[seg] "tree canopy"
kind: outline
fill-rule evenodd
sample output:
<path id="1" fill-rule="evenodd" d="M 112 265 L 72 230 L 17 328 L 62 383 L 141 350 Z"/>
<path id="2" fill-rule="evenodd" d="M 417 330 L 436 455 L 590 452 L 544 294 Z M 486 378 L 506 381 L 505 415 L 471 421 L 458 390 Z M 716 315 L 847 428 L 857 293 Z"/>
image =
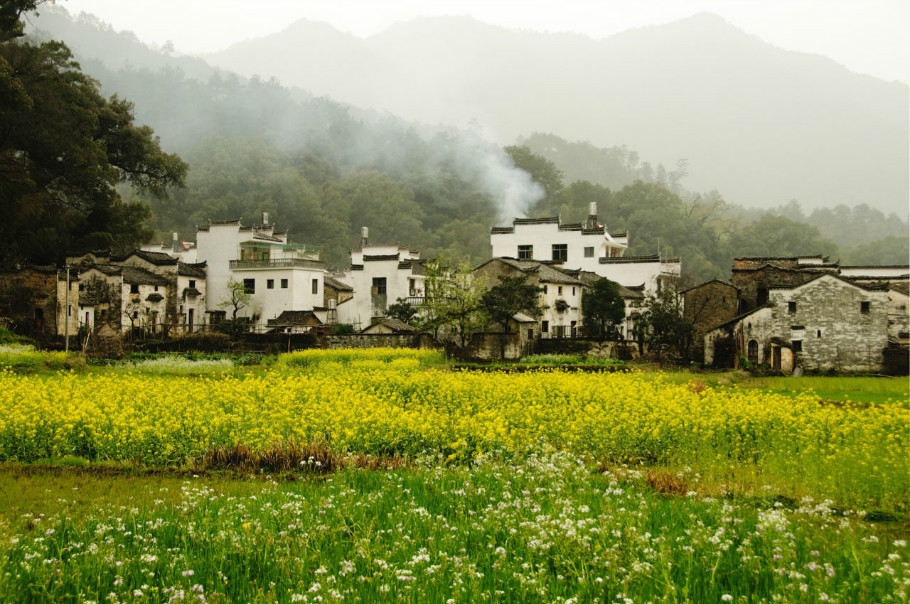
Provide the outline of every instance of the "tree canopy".
<path id="1" fill-rule="evenodd" d="M 604 337 L 614 337 L 618 336 L 617 327 L 625 320 L 625 303 L 621 295 L 619 284 L 603 277 L 585 288 L 582 295 L 582 305 L 585 321 L 585 329 L 589 335 Z"/>
<path id="2" fill-rule="evenodd" d="M 486 290 L 481 297 L 481 305 L 484 311 L 491 321 L 502 326 L 504 331 L 508 333 L 510 329 L 510 322 L 515 314 L 524 313 L 536 318 L 541 313 L 539 296 L 540 288 L 527 282 L 523 276 L 498 276 L 499 283 Z"/>
<path id="3" fill-rule="evenodd" d="M 150 128 L 134 124 L 132 104 L 115 96 L 105 99 L 95 81 L 83 73 L 65 44 L 55 41 L 33 44 L 22 38 L 21 14 L 42 3 L 34 0 L 5 3 L 0 11 L 0 194 L 0 264 L 10 264 L 26 261 L 45 263 L 59 262 L 67 252 L 83 248 L 109 248 L 136 238 L 148 214 L 135 202 L 124 202 L 116 186 L 123 182 L 142 192 L 163 198 L 169 186 L 182 185 L 188 166 L 177 156 L 164 153 Z"/>

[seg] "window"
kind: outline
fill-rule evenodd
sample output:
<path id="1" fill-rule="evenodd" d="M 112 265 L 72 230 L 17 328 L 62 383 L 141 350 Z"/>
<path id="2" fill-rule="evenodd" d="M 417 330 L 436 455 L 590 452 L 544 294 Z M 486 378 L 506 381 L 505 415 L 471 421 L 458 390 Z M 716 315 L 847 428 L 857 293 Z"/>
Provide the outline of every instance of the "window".
<path id="1" fill-rule="evenodd" d="M 281 288 L 286 289 L 288 288 L 288 279 L 284 278 L 286 279 L 281 279 L 280 282 Z"/>
<path id="2" fill-rule="evenodd" d="M 562 286 L 558 286 L 558 292 L 557 290 L 558 295 L 562 295 L 563 291 L 561 290 L 563 290 Z"/>
<path id="3" fill-rule="evenodd" d="M 154 286 L 154 291 L 157 292 L 158 290 L 158 285 Z M 190 287 L 194 287 L 194 282 L 192 281 L 190 281 Z"/>
<path id="4" fill-rule="evenodd" d="M 575 296 L 576 295 L 576 291 L 575 287 L 572 287 L 572 296 Z"/>
<path id="5" fill-rule="evenodd" d="M 533 259 L 533 245 L 518 245 L 518 259 Z"/>
<path id="6" fill-rule="evenodd" d="M 552 260 L 565 262 L 567 259 L 567 244 L 552 244 Z"/>
<path id="7" fill-rule="evenodd" d="M 318 294 L 318 283 L 319 285 L 318 279 L 312 279 L 312 293 L 314 294 Z"/>
<path id="8" fill-rule="evenodd" d="M 584 247 L 584 257 L 587 258 L 593 258 L 594 256 L 594 248 L 595 247 L 592 246 L 588 247 Z"/>
<path id="9" fill-rule="evenodd" d="M 387 293 L 386 286 L 386 278 L 382 277 L 372 278 L 372 294 L 377 295 L 384 295 Z"/>
<path id="10" fill-rule="evenodd" d="M 189 287 L 191 288 L 195 288 L 196 286 L 196 281 L 194 280 L 189 280 Z M 157 292 L 157 288 L 156 286 L 156 290 Z"/>
<path id="11" fill-rule="evenodd" d="M 545 296 L 548 292 L 548 287 L 547 285 L 543 285 L 543 294 L 545 294 Z"/>
<path id="12" fill-rule="evenodd" d="M 788 303 L 788 312 L 792 314 L 796 312 L 797 305 L 796 302 L 792 301 Z"/>
<path id="13" fill-rule="evenodd" d="M 817 338 L 821 338 L 821 330 L 817 330 Z"/>
<path id="14" fill-rule="evenodd" d="M 866 301 L 862 301 L 860 307 L 861 305 L 861 313 L 864 314 L 869 314 L 870 310 L 870 302 Z"/>
<path id="15" fill-rule="evenodd" d="M 254 277 L 249 279 L 243 279 L 244 292 L 250 294 L 255 294 L 255 281 Z"/>
<path id="16" fill-rule="evenodd" d="M 274 279 L 267 279 L 267 283 L 266 285 L 267 289 L 274 289 Z"/>
<path id="17" fill-rule="evenodd" d="M 793 352 L 801 352 L 802 350 L 802 341 L 800 340 L 793 340 L 792 343 L 792 348 Z"/>
<path id="18" fill-rule="evenodd" d="M 547 333 L 549 332 L 549 328 L 548 321 L 542 321 L 541 324 L 541 333 Z"/>

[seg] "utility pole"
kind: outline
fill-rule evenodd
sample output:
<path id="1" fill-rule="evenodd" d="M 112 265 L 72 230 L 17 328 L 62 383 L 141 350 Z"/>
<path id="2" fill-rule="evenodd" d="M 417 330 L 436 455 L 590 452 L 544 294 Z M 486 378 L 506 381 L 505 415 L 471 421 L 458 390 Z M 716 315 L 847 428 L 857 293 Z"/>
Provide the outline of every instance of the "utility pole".
<path id="1" fill-rule="evenodd" d="M 69 302 L 70 294 L 70 267 L 67 263 L 65 266 L 66 270 L 66 281 L 65 304 L 64 316 L 65 330 L 65 352 L 68 354 L 69 346 L 70 300 Z"/>

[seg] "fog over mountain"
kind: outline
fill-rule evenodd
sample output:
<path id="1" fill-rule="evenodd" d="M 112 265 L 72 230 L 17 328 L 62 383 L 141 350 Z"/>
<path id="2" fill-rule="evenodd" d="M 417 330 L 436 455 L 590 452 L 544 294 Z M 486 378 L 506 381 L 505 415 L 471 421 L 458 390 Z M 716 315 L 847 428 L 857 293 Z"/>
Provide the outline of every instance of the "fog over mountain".
<path id="1" fill-rule="evenodd" d="M 708 13 L 668 24 L 638 29 L 600 40 L 572 34 L 551 34 L 507 30 L 463 17 L 424 18 L 397 25 L 364 41 L 325 24 L 301 21 L 272 36 L 238 43 L 225 51 L 205 56 L 207 62 L 244 74 L 278 78 L 282 83 L 364 107 L 371 107 L 423 122 L 479 126 L 485 136 L 505 144 L 537 131 L 607 147 L 625 145 L 653 161 L 673 167 L 680 158 L 688 160 L 688 188 L 695 190 L 718 189 L 730 202 L 769 208 L 797 198 L 806 208 L 863 204 L 907 216 L 910 152 L 909 87 L 853 73 L 828 58 L 778 49 Z"/>

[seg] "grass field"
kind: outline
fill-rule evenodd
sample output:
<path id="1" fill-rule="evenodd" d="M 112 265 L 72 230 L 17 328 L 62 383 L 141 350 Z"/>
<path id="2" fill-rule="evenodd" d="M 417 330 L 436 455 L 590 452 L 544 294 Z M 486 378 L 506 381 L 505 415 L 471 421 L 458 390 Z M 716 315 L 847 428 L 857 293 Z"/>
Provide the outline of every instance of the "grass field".
<path id="1" fill-rule="evenodd" d="M 128 366 L 63 372 L 6 370 L 0 376 L 0 593 L 9 601 L 51 602 L 278 601 L 751 602 L 906 601 L 910 579 L 909 479 L 910 420 L 900 381 L 850 378 L 840 384 L 883 396 L 879 404 L 831 404 L 823 381 L 766 382 L 738 375 L 642 373 L 638 370 L 582 374 L 551 369 L 519 373 L 452 372 L 436 353 L 378 350 L 292 353 L 257 368 L 229 366 L 217 358 L 198 364 L 143 359 Z"/>

